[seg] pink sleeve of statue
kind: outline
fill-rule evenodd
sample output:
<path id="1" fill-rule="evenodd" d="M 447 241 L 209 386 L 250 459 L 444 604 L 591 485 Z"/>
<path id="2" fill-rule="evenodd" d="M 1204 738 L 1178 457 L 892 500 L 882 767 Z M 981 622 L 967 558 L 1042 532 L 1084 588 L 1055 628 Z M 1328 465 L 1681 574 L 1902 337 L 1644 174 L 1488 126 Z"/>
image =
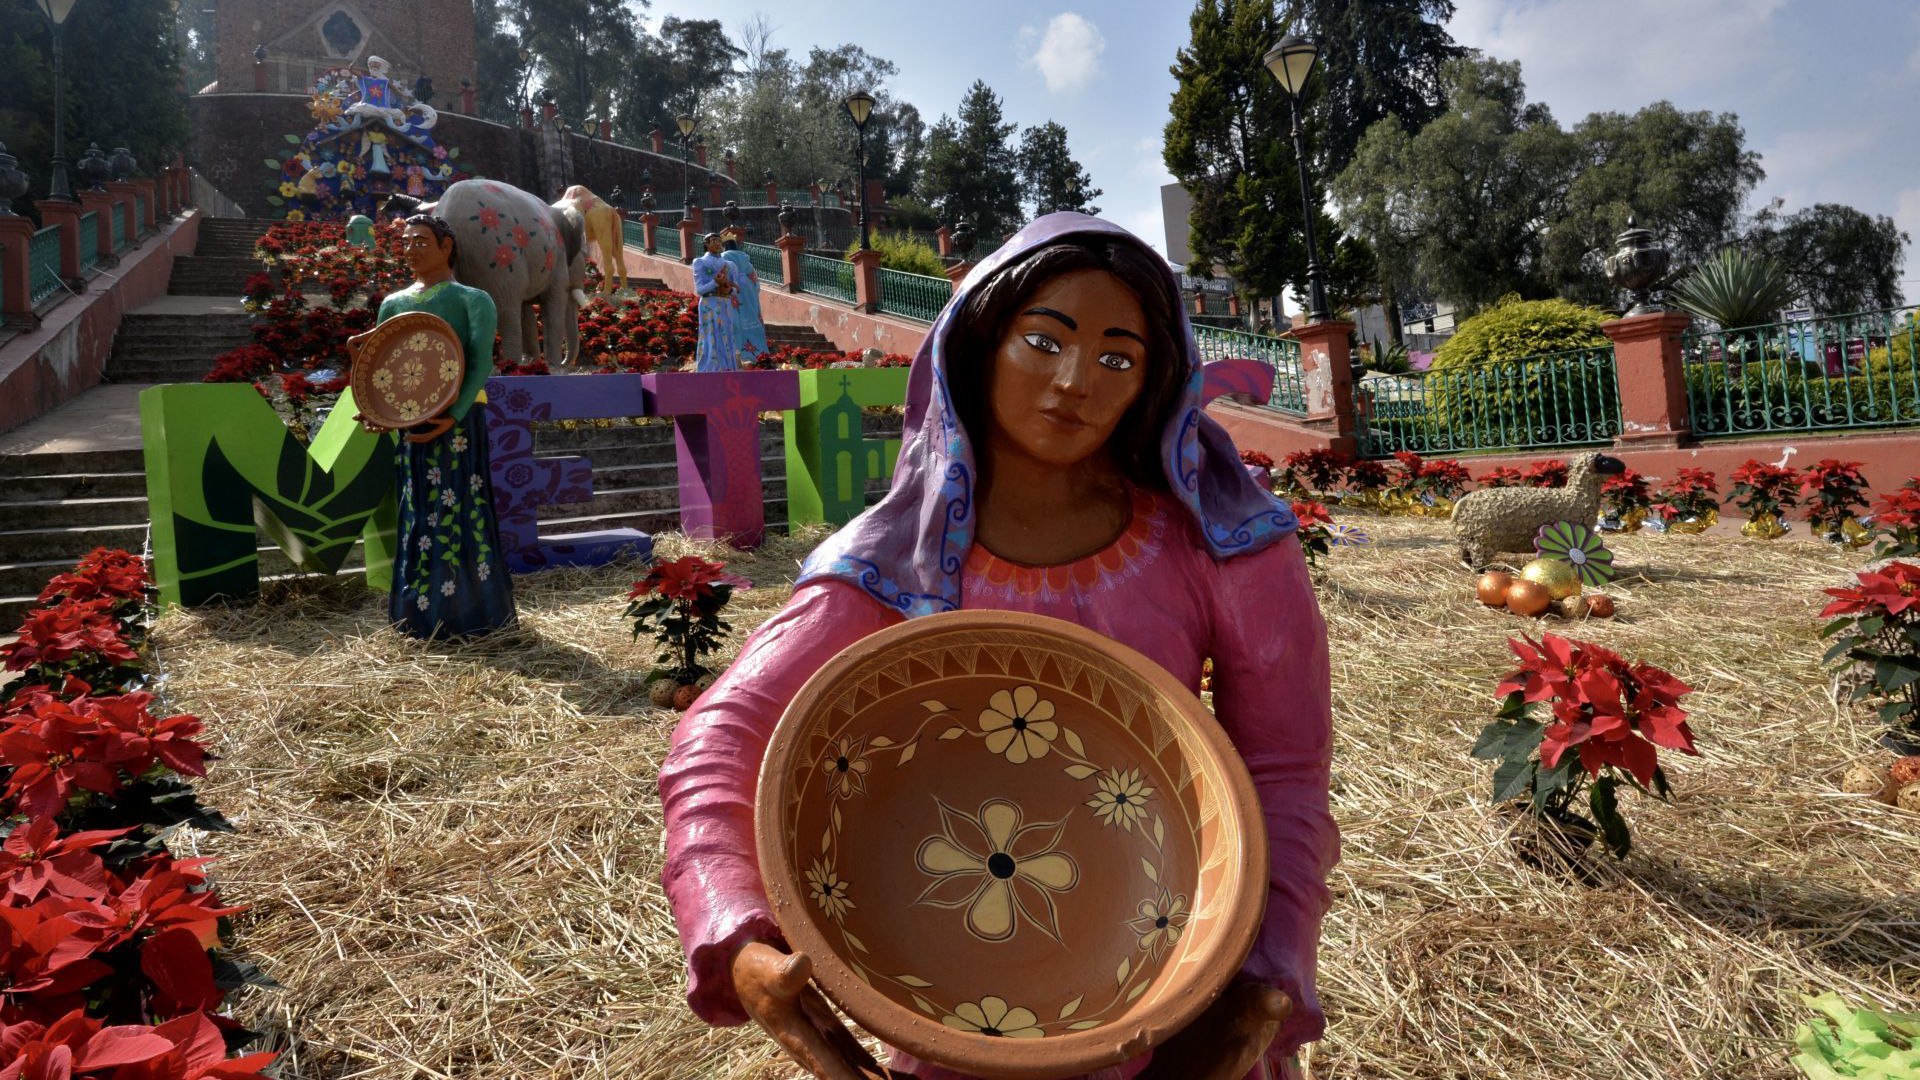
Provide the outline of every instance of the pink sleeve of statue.
<path id="1" fill-rule="evenodd" d="M 748 1020 L 731 987 L 729 964 L 741 944 L 756 937 L 782 941 L 771 913 L 756 858 L 754 811 L 758 773 L 773 727 L 804 682 L 844 647 L 901 619 L 849 584 L 827 580 L 799 587 L 785 607 L 747 639 L 737 660 L 693 706 L 678 725 L 658 782 L 665 815 L 667 854 L 662 876 L 688 965 L 689 1003 L 696 1015 L 715 1025 L 736 1025 Z"/>
<path id="2" fill-rule="evenodd" d="M 1244 758 L 1256 786 L 1268 835 L 1269 896 L 1265 920 L 1241 975 L 1288 992 L 1297 1007 L 1277 1038 L 1278 1049 L 1287 1054 L 1322 1035 L 1325 1022 L 1314 985 L 1321 920 L 1331 901 L 1325 881 L 1338 856 L 1339 836 L 1329 808 L 1331 736 L 1330 672 L 1326 631 L 1298 541 L 1292 537 L 1261 552 L 1217 563 L 1212 648 L 1215 713 Z"/>

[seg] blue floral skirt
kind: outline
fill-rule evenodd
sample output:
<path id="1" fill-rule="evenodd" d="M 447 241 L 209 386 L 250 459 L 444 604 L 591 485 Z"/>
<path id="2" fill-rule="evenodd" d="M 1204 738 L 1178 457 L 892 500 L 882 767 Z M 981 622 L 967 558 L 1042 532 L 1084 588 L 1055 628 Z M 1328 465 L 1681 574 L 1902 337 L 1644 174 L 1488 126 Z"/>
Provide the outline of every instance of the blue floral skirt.
<path id="1" fill-rule="evenodd" d="M 511 624 L 515 618 L 511 586 L 501 547 L 490 485 L 484 406 L 476 405 L 447 433 L 427 444 L 415 444 L 401 437 L 395 459 L 399 491 L 398 531 L 389 610 L 392 623 L 409 635 L 422 638 L 447 638 L 482 634 Z"/>
<path id="2" fill-rule="evenodd" d="M 731 298 L 715 295 L 700 297 L 698 305 L 698 328 L 696 372 L 717 372 L 737 370 L 739 366 L 733 320 L 734 316 Z"/>

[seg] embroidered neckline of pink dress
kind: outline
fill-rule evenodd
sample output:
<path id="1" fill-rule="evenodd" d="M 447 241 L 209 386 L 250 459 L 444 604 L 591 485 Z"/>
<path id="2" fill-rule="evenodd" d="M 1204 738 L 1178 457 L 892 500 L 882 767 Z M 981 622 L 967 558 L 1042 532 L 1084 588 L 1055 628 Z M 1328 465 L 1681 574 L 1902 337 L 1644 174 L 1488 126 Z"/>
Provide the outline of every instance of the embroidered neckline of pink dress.
<path id="1" fill-rule="evenodd" d="M 1338 835 L 1328 807 L 1331 697 L 1325 632 L 1290 516 L 1270 516 L 1275 528 L 1235 553 L 1219 549 L 1247 539 L 1213 524 L 1275 501 L 1246 480 L 1236 455 L 1212 421 L 1187 413 L 1177 423 L 1208 440 L 1189 455 L 1181 455 L 1179 430 L 1169 434 L 1168 490 L 1135 490 L 1132 520 L 1119 538 L 1096 553 L 1057 567 L 1020 567 L 974 544 L 970 518 L 960 548 L 950 518 L 922 517 L 922 535 L 893 534 L 904 560 L 871 559 L 876 576 L 833 571 L 884 551 L 885 543 L 822 545 L 788 604 L 749 637 L 736 661 L 682 719 L 660 779 L 668 835 L 664 880 L 688 962 L 690 1007 L 704 1020 L 735 1025 L 749 1019 L 736 999 L 727 967 L 741 944 L 754 939 L 780 941 L 756 863 L 753 816 L 757 774 L 772 728 L 806 679 L 849 644 L 913 614 L 957 607 L 1039 612 L 1090 628 L 1144 653 L 1197 691 L 1204 661 L 1214 661 L 1214 712 L 1253 774 L 1268 831 L 1271 866 L 1269 908 L 1241 977 L 1283 988 L 1299 1006 L 1251 1077 L 1288 1075 L 1288 1058 L 1302 1043 L 1320 1037 L 1324 1020 L 1313 985 L 1320 923 L 1329 901 L 1324 879 L 1337 857 Z M 935 490 L 902 491 L 900 474 L 937 490 L 954 472 L 937 455 L 898 475 L 890 498 L 896 514 L 946 504 Z M 952 434 L 910 403 L 907 455 Z M 955 1080 L 956 1074 L 895 1053 L 894 1064 L 927 1080 Z M 1125 1080 L 1147 1065 L 1148 1056 L 1097 1072 L 1100 1080 Z M 1244 482 L 1247 493 L 1208 493 L 1206 487 Z M 914 370 L 933 367 L 924 344 Z"/>

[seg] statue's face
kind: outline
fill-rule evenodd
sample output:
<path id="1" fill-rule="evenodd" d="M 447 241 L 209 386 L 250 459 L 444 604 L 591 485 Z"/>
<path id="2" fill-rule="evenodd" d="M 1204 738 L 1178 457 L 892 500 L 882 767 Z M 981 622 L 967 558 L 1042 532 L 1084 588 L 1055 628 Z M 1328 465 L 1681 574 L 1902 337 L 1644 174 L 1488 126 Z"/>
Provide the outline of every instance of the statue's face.
<path id="1" fill-rule="evenodd" d="M 1146 317 L 1137 297 L 1121 280 L 1104 270 L 1082 269 L 1049 279 L 1018 305 L 1018 312 L 1006 327 L 991 361 L 989 379 L 990 442 L 997 451 L 1018 453 L 1047 464 L 1070 466 L 1103 452 L 1123 415 L 1143 390 L 1149 356 Z"/>
<path id="2" fill-rule="evenodd" d="M 368 69 L 371 75 L 384 78 L 388 69 L 388 63 L 381 57 L 375 56 L 368 59 Z"/>
<path id="3" fill-rule="evenodd" d="M 440 240 L 431 229 L 424 225 L 412 224 L 405 227 L 402 239 L 404 255 L 417 280 L 445 272 L 451 260 L 453 244 L 451 240 Z"/>
<path id="4" fill-rule="evenodd" d="M 722 248 L 721 242 L 719 238 L 715 236 L 708 236 L 705 240 L 705 249 L 707 253 L 713 254 L 717 254 L 721 252 Z"/>

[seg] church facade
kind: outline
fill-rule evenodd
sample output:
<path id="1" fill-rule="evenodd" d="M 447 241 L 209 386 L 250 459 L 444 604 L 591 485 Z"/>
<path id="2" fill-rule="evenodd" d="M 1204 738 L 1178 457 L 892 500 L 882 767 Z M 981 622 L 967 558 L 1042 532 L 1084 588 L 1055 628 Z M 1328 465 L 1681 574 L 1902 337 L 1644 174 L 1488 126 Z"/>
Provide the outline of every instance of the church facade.
<path id="1" fill-rule="evenodd" d="M 388 60 L 394 81 L 410 88 L 422 73 L 433 80 L 435 107 L 444 108 L 458 101 L 461 78 L 474 78 L 476 49 L 472 0 L 218 0 L 215 27 L 218 90 L 223 93 L 250 92 L 255 88 L 256 47 L 265 47 L 266 91 L 274 93 L 304 93 L 323 72 L 347 66 L 364 72 L 369 55 Z"/>

